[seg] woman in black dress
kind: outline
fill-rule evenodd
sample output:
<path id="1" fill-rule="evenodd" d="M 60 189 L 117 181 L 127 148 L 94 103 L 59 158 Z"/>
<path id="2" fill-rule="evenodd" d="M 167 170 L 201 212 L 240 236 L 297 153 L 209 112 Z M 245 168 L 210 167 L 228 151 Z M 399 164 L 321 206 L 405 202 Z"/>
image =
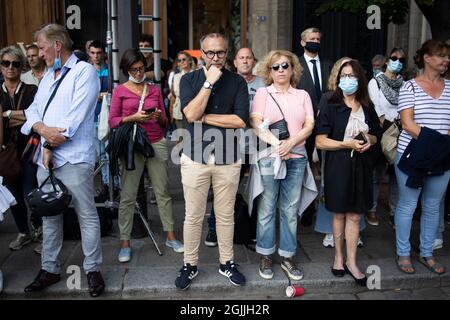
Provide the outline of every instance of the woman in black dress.
<path id="1" fill-rule="evenodd" d="M 346 273 L 350 274 L 359 285 L 365 286 L 367 281 L 365 274 L 360 271 L 356 263 L 357 242 L 359 237 L 359 222 L 362 214 L 371 208 L 373 203 L 372 188 L 372 165 L 371 147 L 379 141 L 381 134 L 381 129 L 377 115 L 370 100 L 367 87 L 367 81 L 362 68 L 357 61 L 352 60 L 343 64 L 338 73 L 336 89 L 326 105 L 321 109 L 317 120 L 316 131 L 316 145 L 318 149 L 326 150 L 324 192 L 326 209 L 334 213 L 333 218 L 333 231 L 335 242 L 335 257 L 332 272 L 335 276 L 342 277 Z M 345 264 L 343 251 L 344 239 L 346 240 L 347 257 Z"/>

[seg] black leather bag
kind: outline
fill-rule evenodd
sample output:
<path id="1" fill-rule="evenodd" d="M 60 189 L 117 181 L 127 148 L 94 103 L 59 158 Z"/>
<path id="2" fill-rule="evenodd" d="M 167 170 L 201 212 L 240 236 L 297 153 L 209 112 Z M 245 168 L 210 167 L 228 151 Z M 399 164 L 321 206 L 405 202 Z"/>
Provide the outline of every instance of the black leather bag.
<path id="1" fill-rule="evenodd" d="M 22 169 L 20 161 L 18 155 L 17 150 L 16 143 L 12 142 L 5 145 L 4 150 L 0 145 L 0 174 L 4 179 L 6 184 L 13 184 L 19 177 L 21 173 Z"/>
<path id="2" fill-rule="evenodd" d="M 284 114 L 279 105 L 272 95 L 270 92 L 269 94 L 276 104 L 280 111 L 283 117 L 284 118 L 268 126 L 270 130 L 279 140 L 284 140 L 289 138 L 290 136 L 288 129 L 287 122 L 286 123 Z"/>

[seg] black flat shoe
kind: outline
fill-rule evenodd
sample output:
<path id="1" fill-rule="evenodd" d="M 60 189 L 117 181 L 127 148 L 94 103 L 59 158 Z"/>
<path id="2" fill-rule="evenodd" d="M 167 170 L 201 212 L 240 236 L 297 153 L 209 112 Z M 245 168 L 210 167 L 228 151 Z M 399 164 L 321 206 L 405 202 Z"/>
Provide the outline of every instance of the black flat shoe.
<path id="1" fill-rule="evenodd" d="M 348 268 L 346 264 L 344 264 L 344 269 L 346 273 L 352 276 L 355 281 L 359 286 L 363 286 L 366 287 L 367 285 L 367 278 L 365 275 L 364 278 L 359 279 L 354 276 Z"/>
<path id="2" fill-rule="evenodd" d="M 336 277 L 343 277 L 345 274 L 346 273 L 344 269 L 337 269 L 331 268 L 331 270 L 332 274 Z"/>

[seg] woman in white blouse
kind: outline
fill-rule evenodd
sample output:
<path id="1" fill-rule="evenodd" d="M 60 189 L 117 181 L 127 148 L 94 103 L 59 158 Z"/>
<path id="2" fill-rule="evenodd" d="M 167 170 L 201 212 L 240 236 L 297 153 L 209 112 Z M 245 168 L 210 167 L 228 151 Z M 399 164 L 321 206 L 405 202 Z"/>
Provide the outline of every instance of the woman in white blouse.
<path id="1" fill-rule="evenodd" d="M 403 84 L 404 80 L 401 74 L 405 68 L 406 62 L 406 57 L 403 49 L 397 47 L 392 49 L 388 58 L 385 68 L 385 72 L 379 74 L 370 80 L 368 88 L 370 97 L 374 105 L 380 120 L 381 127 L 387 128 L 391 122 L 393 122 L 399 118 L 397 109 L 398 105 L 398 97 L 400 88 Z M 390 220 L 393 225 L 394 219 L 394 214 L 398 197 L 398 190 L 393 165 L 388 166 L 384 157 L 380 157 L 375 166 L 373 180 L 374 184 L 373 195 L 374 204 L 367 214 L 367 219 L 368 223 L 376 226 L 380 224 L 376 214 L 380 185 L 386 172 L 389 180 L 388 188 Z"/>
<path id="2" fill-rule="evenodd" d="M 180 94 L 180 83 L 181 77 L 187 73 L 192 71 L 195 69 L 195 65 L 193 62 L 192 56 L 186 52 L 182 51 L 178 53 L 177 58 L 178 70 L 179 68 L 180 72 L 176 73 L 173 80 L 172 93 L 175 97 L 175 101 L 173 107 L 173 117 L 177 129 L 186 129 L 186 120 L 181 111 Z"/>

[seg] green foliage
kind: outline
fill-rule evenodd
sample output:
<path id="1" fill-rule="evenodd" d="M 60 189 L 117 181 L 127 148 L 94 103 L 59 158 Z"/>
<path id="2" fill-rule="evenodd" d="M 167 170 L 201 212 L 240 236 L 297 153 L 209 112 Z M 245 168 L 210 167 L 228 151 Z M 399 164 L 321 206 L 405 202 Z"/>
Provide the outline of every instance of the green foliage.
<path id="1" fill-rule="evenodd" d="M 392 22 L 396 24 L 404 23 L 409 9 L 409 0 L 332 0 L 321 5 L 316 11 L 316 15 L 320 15 L 329 12 L 340 12 L 363 13 L 365 14 L 367 9 L 370 5 L 379 5 L 383 19 L 387 19 L 386 22 Z M 434 0 L 415 0 L 417 4 L 422 5 L 432 6 Z"/>

